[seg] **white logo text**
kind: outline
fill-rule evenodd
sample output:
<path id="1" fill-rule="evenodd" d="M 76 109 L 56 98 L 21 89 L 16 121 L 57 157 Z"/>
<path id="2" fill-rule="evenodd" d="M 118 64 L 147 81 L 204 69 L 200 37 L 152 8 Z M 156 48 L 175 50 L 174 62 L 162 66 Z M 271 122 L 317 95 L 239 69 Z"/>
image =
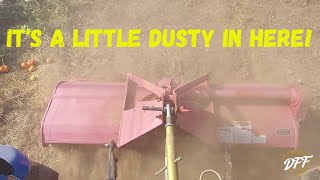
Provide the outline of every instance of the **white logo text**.
<path id="1" fill-rule="evenodd" d="M 284 161 L 285 167 L 284 169 L 285 171 L 290 169 L 291 168 L 295 169 L 297 166 L 297 165 L 302 163 L 302 167 L 303 169 L 307 162 L 310 162 L 310 159 L 314 156 L 312 155 L 310 156 L 305 156 L 299 157 L 289 158 Z"/>

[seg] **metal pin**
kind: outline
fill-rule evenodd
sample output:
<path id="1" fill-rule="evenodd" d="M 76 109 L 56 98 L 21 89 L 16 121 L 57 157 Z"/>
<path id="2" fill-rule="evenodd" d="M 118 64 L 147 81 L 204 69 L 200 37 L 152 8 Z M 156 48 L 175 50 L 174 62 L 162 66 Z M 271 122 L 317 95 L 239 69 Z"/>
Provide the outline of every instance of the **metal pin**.
<path id="1" fill-rule="evenodd" d="M 164 167 L 158 171 L 153 175 L 157 176 L 158 175 L 167 169 L 167 166 Z M 174 162 L 175 163 L 179 162 L 181 159 L 181 157 L 179 157 L 175 159 Z"/>

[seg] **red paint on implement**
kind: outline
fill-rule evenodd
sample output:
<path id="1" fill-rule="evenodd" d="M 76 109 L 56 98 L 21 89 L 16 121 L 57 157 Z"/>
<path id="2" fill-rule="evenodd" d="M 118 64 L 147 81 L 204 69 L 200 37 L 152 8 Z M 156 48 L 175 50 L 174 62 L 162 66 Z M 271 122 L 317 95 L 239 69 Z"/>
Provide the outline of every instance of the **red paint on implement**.
<path id="1" fill-rule="evenodd" d="M 144 112 L 141 105 L 151 105 L 162 106 L 163 102 L 151 100 L 156 96 L 155 93 L 159 95 L 164 94 L 164 90 L 153 84 L 136 76 L 128 75 L 128 79 L 126 83 L 114 82 L 88 82 L 84 81 L 68 82 L 61 82 L 57 87 L 50 102 L 46 113 L 42 121 L 41 129 L 43 146 L 50 143 L 69 144 L 104 144 L 112 140 L 117 141 L 117 146 L 119 147 L 146 133 L 162 124 L 162 120 L 155 117 L 160 113 L 158 112 Z M 153 93 L 147 90 L 153 91 Z"/>
<path id="2" fill-rule="evenodd" d="M 266 146 L 293 148 L 297 148 L 299 143 L 299 119 L 304 120 L 307 108 L 310 103 L 310 98 L 302 99 L 302 95 L 309 95 L 309 92 L 302 92 L 300 87 L 296 85 L 288 86 L 284 86 L 272 84 L 233 84 L 209 86 L 207 82 L 209 76 L 205 75 L 179 87 L 174 90 L 174 95 L 177 107 L 185 106 L 183 107 L 193 111 L 179 114 L 179 127 L 197 137 L 207 144 L 216 145 L 217 142 L 215 138 L 217 126 L 231 126 L 233 121 L 250 121 L 252 125 L 252 131 L 257 135 L 267 135 L 267 142 Z M 290 135 L 278 135 L 277 130 L 290 130 Z M 302 102 L 304 102 L 305 107 L 302 109 Z"/>
<path id="3" fill-rule="evenodd" d="M 141 86 L 148 90 L 152 93 L 153 93 L 159 97 L 163 97 L 165 93 L 165 90 L 154 84 L 141 78 L 141 77 L 136 76 L 138 75 L 134 75 L 130 73 L 128 75 L 128 79 Z"/>
<path id="4" fill-rule="evenodd" d="M 120 147 L 124 145 L 142 135 L 159 126 L 163 123 L 161 119 L 157 118 L 158 113 L 160 112 L 150 111 L 144 111 L 142 110 L 142 106 L 155 106 L 159 107 L 163 104 L 161 102 L 153 101 L 147 101 L 145 102 L 140 102 L 136 105 L 134 109 L 132 109 L 128 110 L 123 113 L 121 126 L 119 134 L 119 139 L 116 146 Z"/>
<path id="5" fill-rule="evenodd" d="M 140 77 L 129 74 L 127 79 L 127 83 L 125 91 L 125 97 L 123 109 L 124 109 L 121 120 L 121 125 L 119 129 L 119 135 L 117 143 L 117 146 L 120 147 L 126 144 L 140 136 L 148 132 L 162 124 L 162 120 L 158 118 L 159 112 L 149 111 L 143 111 L 141 106 L 152 106 L 163 107 L 163 101 L 153 100 L 159 97 L 163 97 L 164 93 L 164 90 L 157 86 L 147 81 L 140 78 Z M 145 91 L 140 90 L 139 92 L 139 87 Z"/>
<path id="6" fill-rule="evenodd" d="M 80 144 L 103 144 L 113 139 L 116 139 L 118 135 L 119 121 L 122 112 L 121 105 L 123 103 L 125 83 L 93 82 L 62 82 L 57 86 L 56 90 L 51 99 L 50 104 L 42 123 L 42 140 L 43 144 L 57 143 Z"/>
<path id="7" fill-rule="evenodd" d="M 267 135 L 267 145 L 275 147 L 297 147 L 299 138 L 299 121 L 304 119 L 310 103 L 309 92 L 303 92 L 299 85 L 287 86 L 259 84 L 243 84 L 209 85 L 207 74 L 190 82 L 180 86 L 168 79 L 161 81 L 156 85 L 129 73 L 126 83 L 96 82 L 63 82 L 59 84 L 50 102 L 41 126 L 42 140 L 43 144 L 54 143 L 83 144 L 104 144 L 112 140 L 118 141 L 116 146 L 120 147 L 159 126 L 164 122 L 160 119 L 161 112 L 151 111 L 143 111 L 141 106 L 151 106 L 164 107 L 164 101 L 168 101 L 176 107 L 177 121 L 180 128 L 196 136 L 203 141 L 211 145 L 216 145 L 216 127 L 232 125 L 232 121 L 250 121 L 255 135 Z M 290 135 L 280 135 L 276 133 L 280 129 L 290 130 Z"/>

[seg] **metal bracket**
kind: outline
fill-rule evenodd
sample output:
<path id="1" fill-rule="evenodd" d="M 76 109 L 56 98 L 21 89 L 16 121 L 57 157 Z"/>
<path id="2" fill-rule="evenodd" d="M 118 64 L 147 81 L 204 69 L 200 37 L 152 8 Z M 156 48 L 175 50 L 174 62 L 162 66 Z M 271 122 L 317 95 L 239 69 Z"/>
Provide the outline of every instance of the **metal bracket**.
<path id="1" fill-rule="evenodd" d="M 156 176 L 163 172 L 167 169 L 167 166 L 164 167 L 158 171 L 154 174 Z M 176 163 L 180 161 L 181 159 L 181 157 L 179 157 L 175 159 L 174 162 Z"/>
<path id="2" fill-rule="evenodd" d="M 116 159 L 113 151 L 116 146 L 115 147 L 115 142 L 113 140 L 109 143 L 104 145 L 108 148 L 108 180 L 116 180 L 117 176 L 117 169 L 116 165 L 117 161 L 117 157 Z"/>
<path id="3" fill-rule="evenodd" d="M 251 122 L 249 121 L 244 121 L 238 122 L 240 121 L 233 121 L 233 126 L 225 127 L 218 127 L 217 130 L 217 135 L 218 139 L 221 143 L 234 144 L 266 144 L 267 138 L 265 135 L 257 135 L 253 132 Z"/>

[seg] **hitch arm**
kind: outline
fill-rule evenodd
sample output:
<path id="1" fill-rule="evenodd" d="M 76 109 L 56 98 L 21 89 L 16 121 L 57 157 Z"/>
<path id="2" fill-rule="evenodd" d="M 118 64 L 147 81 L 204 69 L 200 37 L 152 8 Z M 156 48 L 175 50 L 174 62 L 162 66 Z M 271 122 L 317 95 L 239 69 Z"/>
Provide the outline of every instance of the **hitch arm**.
<path id="1" fill-rule="evenodd" d="M 115 142 L 112 140 L 110 143 L 106 144 L 106 146 L 108 149 L 108 180 L 116 180 L 117 176 L 117 169 L 116 162 L 117 164 L 117 159 L 114 154 Z"/>

